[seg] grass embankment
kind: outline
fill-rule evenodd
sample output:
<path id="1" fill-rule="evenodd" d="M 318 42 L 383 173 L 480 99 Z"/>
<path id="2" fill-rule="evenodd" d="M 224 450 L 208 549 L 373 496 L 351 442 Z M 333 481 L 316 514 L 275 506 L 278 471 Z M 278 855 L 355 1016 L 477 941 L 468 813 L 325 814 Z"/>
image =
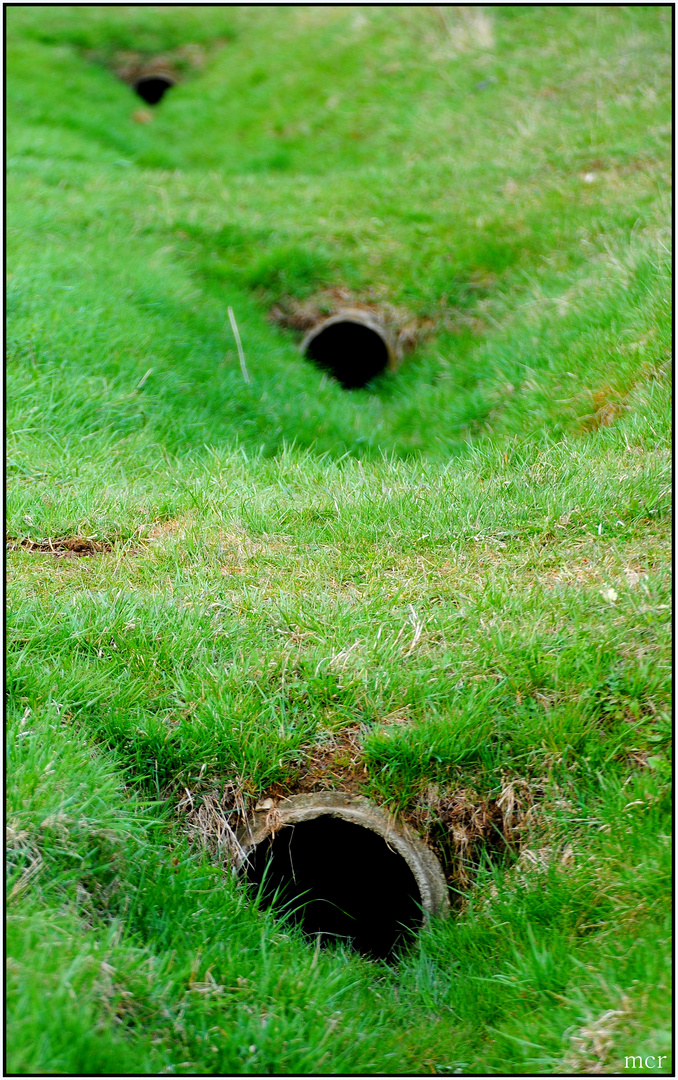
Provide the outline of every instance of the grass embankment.
<path id="1" fill-rule="evenodd" d="M 627 1055 L 668 1055 L 669 601 L 668 562 L 669 332 L 668 179 L 670 16 L 667 8 L 495 9 L 486 14 L 416 9 L 13 9 L 9 9 L 9 393 L 9 1070 L 23 1072 L 385 1072 L 620 1071 Z M 456 903 L 454 919 L 431 926 L 394 969 L 339 950 L 315 952 L 298 933 L 255 910 L 242 889 L 190 841 L 186 808 L 235 784 L 247 798 L 297 785 L 311 763 L 319 783 L 356 782 L 442 843 Z M 416 345 L 399 374 L 348 394 L 297 356 L 294 334 L 269 320 L 271 310 L 331 301 L 337 292 L 392 309 Z M 187 75 L 149 117 L 111 70 L 119 51 L 168 52 Z M 225 312 L 234 306 L 253 383 L 244 384 Z M 88 537 L 97 553 L 59 557 L 47 549 Z M 480 821 L 498 822 L 509 843 L 498 847 Z"/>

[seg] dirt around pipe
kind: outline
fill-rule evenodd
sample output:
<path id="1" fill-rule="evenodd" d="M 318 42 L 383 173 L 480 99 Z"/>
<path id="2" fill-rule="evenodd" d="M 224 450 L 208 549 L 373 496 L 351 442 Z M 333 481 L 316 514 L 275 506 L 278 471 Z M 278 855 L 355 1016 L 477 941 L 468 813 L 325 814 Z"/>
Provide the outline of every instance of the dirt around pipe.
<path id="1" fill-rule="evenodd" d="M 114 64 L 114 68 L 119 78 L 130 86 L 147 104 L 156 105 L 161 101 L 167 91 L 176 85 L 181 79 L 175 64 L 165 56 L 147 57 L 134 53 L 120 53 Z"/>
<path id="2" fill-rule="evenodd" d="M 261 888 L 263 904 L 289 910 L 292 918 L 308 934 L 316 935 L 322 943 L 341 939 L 366 955 L 383 959 L 391 957 L 399 945 L 410 939 L 430 916 L 448 914 L 449 902 L 446 880 L 436 857 L 407 826 L 397 824 L 389 814 L 365 798 L 337 792 L 295 796 L 277 801 L 269 799 L 259 804 L 237 836 L 242 850 L 238 865 L 244 870 L 250 883 Z"/>

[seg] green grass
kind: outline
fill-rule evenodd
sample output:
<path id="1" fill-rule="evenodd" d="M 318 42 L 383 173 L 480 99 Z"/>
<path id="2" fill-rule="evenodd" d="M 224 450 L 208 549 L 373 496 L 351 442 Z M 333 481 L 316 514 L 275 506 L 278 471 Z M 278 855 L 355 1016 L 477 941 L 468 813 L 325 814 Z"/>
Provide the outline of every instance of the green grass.
<path id="1" fill-rule="evenodd" d="M 20 549 L 8 554 L 8 1069 L 20 1073 L 492 1073 L 623 1072 L 626 1056 L 665 1055 L 660 1072 L 670 1073 L 670 387 L 670 14 L 668 8 L 12 8 L 8 9 L 8 401 L 8 535 L 17 540 L 91 536 L 111 551 L 80 560 Z M 190 838 L 182 794 L 198 799 L 232 781 L 253 798 L 277 783 L 293 787 L 310 753 L 357 732 L 363 792 L 435 833 L 438 800 L 462 796 L 472 809 L 517 803 L 511 848 L 480 842 L 466 855 L 447 838 L 455 915 L 429 926 L 399 964 L 388 967 L 338 949 L 315 951 L 294 928 L 272 918 Z M 428 328 L 401 370 L 349 393 L 300 358 L 295 335 L 269 321 L 272 305 L 325 295 L 337 287 Z M 143 124 L 133 119 L 140 102 L 109 70 L 117 51 L 170 52 L 190 42 L 204 57 Z M 244 384 L 226 310 L 235 309 L 253 384 Z"/>

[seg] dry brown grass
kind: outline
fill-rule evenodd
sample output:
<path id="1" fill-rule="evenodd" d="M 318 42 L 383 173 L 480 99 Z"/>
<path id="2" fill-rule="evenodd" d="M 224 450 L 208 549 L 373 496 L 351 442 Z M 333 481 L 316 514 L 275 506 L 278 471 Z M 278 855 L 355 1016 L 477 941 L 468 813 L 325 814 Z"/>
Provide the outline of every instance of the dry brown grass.
<path id="1" fill-rule="evenodd" d="M 508 849 L 515 849 L 523 842 L 529 815 L 540 793 L 540 785 L 520 778 L 505 779 L 498 798 L 482 798 L 470 787 L 450 792 L 441 793 L 436 785 L 430 785 L 413 810 L 404 815 L 406 820 L 417 829 L 424 839 L 438 855 L 450 884 L 466 890 L 472 882 L 475 870 L 483 852 L 497 855 Z"/>
<path id="2" fill-rule="evenodd" d="M 21 868 L 19 876 L 14 883 L 8 895 L 8 902 L 12 901 L 27 889 L 40 872 L 43 866 L 43 857 L 28 831 L 19 828 L 9 822 L 6 827 L 6 866 L 8 876 L 16 872 Z"/>
<path id="3" fill-rule="evenodd" d="M 238 825 L 247 821 L 248 809 L 246 797 L 237 785 L 229 782 L 207 791 L 193 793 L 184 787 L 184 793 L 177 803 L 177 814 L 183 816 L 188 834 L 192 841 L 202 845 L 218 865 L 228 865 L 234 861 L 239 864 L 245 853 L 236 836 Z"/>
<path id="4" fill-rule="evenodd" d="M 11 551 L 22 550 L 30 552 L 48 553 L 58 557 L 86 557 L 101 553 L 110 553 L 113 549 L 111 544 L 98 540 L 93 537 L 83 537 L 77 536 L 69 537 L 47 538 L 35 541 L 28 538 L 18 538 L 7 534 L 6 539 L 6 548 Z"/>
<path id="5" fill-rule="evenodd" d="M 596 1075 L 616 1071 L 612 1059 L 614 1049 L 616 1029 L 630 1013 L 631 1007 L 629 998 L 624 995 L 621 999 L 619 1008 L 608 1010 L 594 1020 L 589 1021 L 570 1037 L 570 1051 L 566 1054 L 561 1067 L 555 1071 L 562 1073 Z"/>

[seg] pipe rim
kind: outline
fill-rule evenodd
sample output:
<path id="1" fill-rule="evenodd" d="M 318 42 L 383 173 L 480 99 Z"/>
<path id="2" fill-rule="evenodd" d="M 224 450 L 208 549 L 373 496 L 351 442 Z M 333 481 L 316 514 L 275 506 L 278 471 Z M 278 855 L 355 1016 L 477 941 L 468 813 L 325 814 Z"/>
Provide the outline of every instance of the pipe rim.
<path id="1" fill-rule="evenodd" d="M 168 87 L 174 87 L 178 82 L 171 76 L 165 72 L 146 72 L 134 78 L 133 87 L 136 88 L 142 84 L 154 80 L 166 83 Z"/>
<path id="2" fill-rule="evenodd" d="M 439 862 L 435 855 L 406 824 L 399 823 L 378 805 L 363 797 L 339 792 L 323 792 L 309 795 L 299 795 L 281 799 L 273 809 L 255 810 L 237 836 L 243 853 L 236 862 L 236 870 L 243 869 L 250 853 L 270 836 L 283 828 L 325 816 L 336 817 L 375 832 L 404 859 L 412 872 L 419 890 L 425 923 L 430 916 L 447 916 L 450 906 L 447 883 Z"/>
<path id="3" fill-rule="evenodd" d="M 397 340 L 391 329 L 376 316 L 363 310 L 355 308 L 343 308 L 315 325 L 304 337 L 299 347 L 301 353 L 306 354 L 309 346 L 324 330 L 333 325 L 347 322 L 352 323 L 365 327 L 378 335 L 386 347 L 388 359 L 385 370 L 393 370 L 398 364 L 401 358 Z"/>

